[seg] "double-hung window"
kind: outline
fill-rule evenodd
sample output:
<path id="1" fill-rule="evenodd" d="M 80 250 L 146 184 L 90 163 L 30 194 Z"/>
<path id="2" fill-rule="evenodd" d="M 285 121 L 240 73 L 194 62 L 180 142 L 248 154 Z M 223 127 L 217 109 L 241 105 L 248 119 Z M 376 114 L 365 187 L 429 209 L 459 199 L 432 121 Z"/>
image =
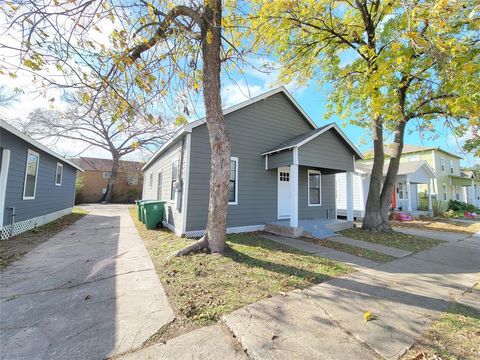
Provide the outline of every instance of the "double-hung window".
<path id="1" fill-rule="evenodd" d="M 442 157 L 440 159 L 440 164 L 442 173 L 445 172 L 445 159 L 446 158 Z"/>
<path id="2" fill-rule="evenodd" d="M 153 173 L 152 171 L 149 175 L 149 188 L 152 188 L 153 186 Z"/>
<path id="3" fill-rule="evenodd" d="M 175 196 L 178 179 L 178 162 L 177 160 L 172 162 L 172 168 L 171 187 L 171 195 L 170 199 L 173 200 L 175 200 Z"/>
<path id="4" fill-rule="evenodd" d="M 62 185 L 63 175 L 63 164 L 57 162 L 56 169 L 55 182 L 55 186 L 60 186 Z"/>
<path id="5" fill-rule="evenodd" d="M 444 182 L 442 186 L 443 194 L 443 200 L 445 200 L 446 202 L 447 198 L 447 187 L 445 183 Z"/>
<path id="6" fill-rule="evenodd" d="M 39 162 L 39 154 L 31 150 L 28 150 L 26 165 L 24 184 L 24 188 L 23 197 L 24 200 L 33 199 L 35 198 L 38 172 Z"/>
<path id="7" fill-rule="evenodd" d="M 400 183 L 398 183 L 397 191 L 398 195 L 398 199 L 400 200 L 404 200 L 405 199 L 404 190 L 404 185 L 401 181 Z"/>
<path id="8" fill-rule="evenodd" d="M 452 160 L 450 160 L 450 174 L 453 175 L 454 173 L 454 161 Z"/>
<path id="9" fill-rule="evenodd" d="M 321 172 L 316 170 L 308 170 L 308 206 L 321 206 Z"/>
<path id="10" fill-rule="evenodd" d="M 109 179 L 111 177 L 111 173 L 107 171 L 104 171 L 102 175 L 104 177 L 102 178 Z"/>
<path id="11" fill-rule="evenodd" d="M 238 158 L 236 157 L 231 157 L 231 168 L 229 181 L 228 196 L 228 203 L 231 205 L 237 205 L 238 203 Z"/>

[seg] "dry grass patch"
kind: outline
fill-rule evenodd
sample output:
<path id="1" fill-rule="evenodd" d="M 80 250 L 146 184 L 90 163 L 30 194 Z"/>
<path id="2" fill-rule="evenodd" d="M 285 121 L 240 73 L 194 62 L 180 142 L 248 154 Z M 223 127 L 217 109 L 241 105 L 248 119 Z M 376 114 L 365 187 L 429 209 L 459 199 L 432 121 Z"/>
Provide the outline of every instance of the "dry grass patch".
<path id="1" fill-rule="evenodd" d="M 429 328 L 415 344 L 402 358 L 402 360 L 425 360 L 429 359 L 454 360 L 478 360 L 480 357 L 480 312 L 470 308 L 457 304 L 452 304 L 448 310 L 436 321 L 432 324 Z"/>
<path id="2" fill-rule="evenodd" d="M 56 234 L 72 224 L 87 214 L 85 210 L 78 208 L 74 208 L 71 214 L 66 215 L 58 219 L 37 228 L 21 234 L 9 239 L 0 241 L 0 270 L 4 268 L 13 262 L 21 258 L 27 253 Z"/>
<path id="3" fill-rule="evenodd" d="M 416 252 L 425 250 L 443 243 L 442 241 L 438 240 L 415 236 L 393 231 L 388 233 L 384 232 L 371 232 L 362 230 L 358 228 L 354 228 L 352 229 L 348 229 L 338 232 L 342 235 L 354 239 L 380 244 L 413 252 Z"/>
<path id="4" fill-rule="evenodd" d="M 376 262 L 383 263 L 389 262 L 397 259 L 398 258 L 389 255 L 374 251 L 347 244 L 339 243 L 331 240 L 325 239 L 306 238 L 302 238 L 302 240 L 306 241 L 322 246 L 330 248 L 347 253 L 357 256 L 365 258 Z"/>
<path id="5" fill-rule="evenodd" d="M 282 292 L 300 288 L 305 288 L 325 281 L 353 270 L 344 264 L 314 256 L 276 243 L 266 239 L 255 233 L 229 235 L 226 240 L 230 248 L 224 256 L 212 255 L 201 253 L 166 260 L 167 256 L 189 244 L 191 240 L 180 238 L 168 231 L 160 229 L 148 230 L 136 218 L 135 208 L 131 208 L 130 213 L 145 244 L 170 301 L 177 315 L 173 333 L 171 329 L 167 330 L 169 334 L 159 334 L 157 341 L 198 327 L 216 322 L 221 316 L 246 305 Z"/>
<path id="6" fill-rule="evenodd" d="M 392 226 L 398 227 L 409 228 L 414 228 L 424 230 L 428 230 L 444 232 L 453 232 L 467 234 L 473 234 L 480 231 L 480 222 L 458 222 L 451 220 L 445 220 L 437 219 L 435 220 L 416 220 L 409 222 L 392 222 Z"/>

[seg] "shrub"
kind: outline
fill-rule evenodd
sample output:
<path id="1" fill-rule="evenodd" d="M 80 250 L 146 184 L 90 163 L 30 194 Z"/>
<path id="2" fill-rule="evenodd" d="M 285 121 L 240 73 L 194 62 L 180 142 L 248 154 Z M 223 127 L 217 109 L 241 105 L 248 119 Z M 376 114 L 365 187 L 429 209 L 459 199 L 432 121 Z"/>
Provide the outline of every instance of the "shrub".
<path id="1" fill-rule="evenodd" d="M 480 212 L 474 205 L 459 201 L 455 200 L 450 200 L 448 204 L 448 210 L 463 212 L 467 211 L 468 212 Z"/>

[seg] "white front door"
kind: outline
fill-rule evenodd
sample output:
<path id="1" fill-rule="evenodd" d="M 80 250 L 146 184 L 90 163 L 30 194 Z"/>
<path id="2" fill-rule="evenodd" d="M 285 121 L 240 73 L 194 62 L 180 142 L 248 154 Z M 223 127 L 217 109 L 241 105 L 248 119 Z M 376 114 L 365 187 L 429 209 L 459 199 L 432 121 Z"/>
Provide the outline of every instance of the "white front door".
<path id="1" fill-rule="evenodd" d="M 278 219 L 288 219 L 290 216 L 290 167 L 279 167 L 278 170 Z"/>

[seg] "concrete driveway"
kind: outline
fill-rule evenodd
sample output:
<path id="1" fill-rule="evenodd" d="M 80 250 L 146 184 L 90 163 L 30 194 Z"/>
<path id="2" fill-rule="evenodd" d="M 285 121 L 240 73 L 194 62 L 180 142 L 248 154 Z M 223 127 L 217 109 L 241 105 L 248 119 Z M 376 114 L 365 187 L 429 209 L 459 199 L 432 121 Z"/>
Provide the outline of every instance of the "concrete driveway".
<path id="1" fill-rule="evenodd" d="M 127 205 L 91 205 L 85 207 L 90 213 L 29 253 L 22 259 L 9 266 L 1 273 L 0 322 L 0 359 L 101 359 L 137 348 L 160 328 L 173 320 L 174 315 L 147 252 L 129 215 Z"/>

